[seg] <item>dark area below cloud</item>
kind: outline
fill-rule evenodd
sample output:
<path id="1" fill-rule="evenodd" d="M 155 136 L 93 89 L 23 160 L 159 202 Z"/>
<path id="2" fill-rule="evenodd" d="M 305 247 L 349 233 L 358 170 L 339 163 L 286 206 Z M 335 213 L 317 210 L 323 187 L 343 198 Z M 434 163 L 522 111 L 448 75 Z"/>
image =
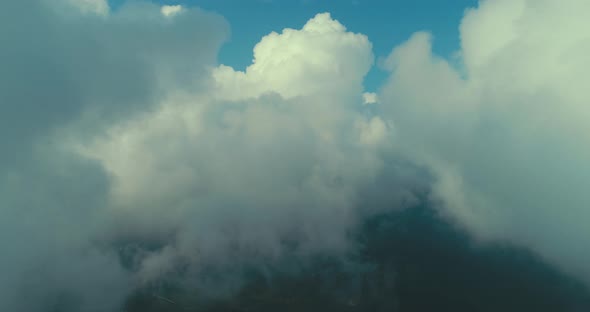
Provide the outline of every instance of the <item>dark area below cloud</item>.
<path id="1" fill-rule="evenodd" d="M 215 299 L 205 298 L 196 291 L 181 290 L 178 284 L 172 283 L 138 291 L 126 301 L 126 312 L 185 311 L 445 311 L 590 311 L 590 294 L 583 284 L 572 277 L 566 276 L 527 250 L 500 244 L 476 246 L 469 236 L 439 218 L 432 208 L 420 206 L 398 212 L 389 212 L 367 219 L 357 233 L 361 251 L 345 261 L 341 259 L 316 259 L 313 264 L 302 265 L 299 269 L 272 268 L 272 272 L 256 269 L 245 273 L 246 279 L 245 286 L 234 296 Z"/>

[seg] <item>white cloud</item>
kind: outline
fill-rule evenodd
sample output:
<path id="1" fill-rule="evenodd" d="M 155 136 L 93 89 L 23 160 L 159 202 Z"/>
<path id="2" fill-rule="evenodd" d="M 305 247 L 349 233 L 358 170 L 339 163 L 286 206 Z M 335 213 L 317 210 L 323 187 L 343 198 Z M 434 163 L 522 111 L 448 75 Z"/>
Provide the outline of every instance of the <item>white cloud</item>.
<path id="1" fill-rule="evenodd" d="M 588 2 L 571 0 L 565 5 L 547 0 L 534 1 L 482 1 L 480 8 L 468 12 L 461 25 L 463 68 L 461 72 L 431 53 L 431 37 L 419 32 L 392 52 L 385 64 L 393 73 L 379 94 L 363 93 L 362 80 L 373 64 L 372 46 L 366 36 L 350 32 L 327 13 L 316 15 L 300 29 L 288 29 L 265 36 L 254 48 L 253 63 L 243 72 L 214 62 L 228 28 L 222 18 L 193 8 L 132 2 L 101 19 L 89 14 L 56 14 L 47 2 L 10 2 L 6 11 L 19 13 L 0 19 L 0 29 L 18 29 L 25 33 L 0 32 L 0 40 L 6 44 L 0 51 L 0 103 L 0 135 L 9 153 L 0 153 L 0 244 L 4 254 L 0 261 L 0 310 L 34 312 L 64 295 L 81 297 L 81 304 L 90 311 L 95 303 L 111 304 L 105 310 L 114 310 L 129 290 L 168 275 L 177 263 L 188 264 L 187 278 L 198 277 L 207 264 L 229 269 L 228 279 L 243 263 L 272 261 L 284 256 L 285 240 L 296 240 L 298 248 L 293 254 L 302 258 L 318 253 L 339 254 L 350 249 L 348 233 L 365 211 L 356 210 L 363 194 L 370 194 L 370 203 L 384 210 L 400 204 L 391 194 L 401 187 L 394 170 L 413 171 L 395 167 L 392 153 L 429 168 L 437 178 L 433 185 L 434 199 L 444 202 L 442 211 L 483 239 L 507 239 L 530 247 L 569 270 L 590 278 L 586 265 L 590 258 L 585 245 L 587 210 L 590 149 L 582 136 L 590 131 L 590 112 L 587 108 L 589 77 Z M 119 265 L 116 246 L 130 242 L 155 242 L 162 248 L 138 253 L 134 270 Z M 107 1 L 76 2 L 93 13 L 108 14 Z M 41 272 L 47 282 L 40 285 L 27 284 L 29 272 Z M 108 303 L 95 287 L 110 290 Z M 167 18 L 180 12 L 189 18 Z"/>
<path id="2" fill-rule="evenodd" d="M 216 69 L 213 74 L 219 86 L 218 97 L 224 99 L 237 99 L 257 96 L 270 92 L 276 92 L 286 99 L 320 93 L 335 95 L 344 98 L 359 95 L 362 91 L 361 83 L 373 62 L 371 44 L 365 35 L 347 32 L 345 27 L 326 13 L 317 15 L 306 23 L 301 30 L 284 29 L 281 34 L 274 32 L 266 36 L 255 46 L 253 64 L 248 67 L 245 72 L 235 71 L 231 68 L 223 65 Z M 346 87 L 353 87 L 348 91 Z"/>
<path id="3" fill-rule="evenodd" d="M 319 14 L 299 30 L 290 29 L 264 37 L 254 50 L 255 60 L 244 74 L 224 65 L 212 71 L 213 89 L 187 93 L 174 93 L 155 111 L 124 122 L 110 129 L 107 135 L 81 147 L 81 153 L 100 162 L 114 179 L 111 190 L 113 214 L 127 219 L 126 231 L 153 234 L 155 225 L 161 233 L 179 232 L 177 240 L 171 242 L 179 258 L 191 258 L 198 254 L 199 263 L 242 261 L 255 249 L 258 258 L 272 259 L 280 255 L 284 247 L 281 242 L 289 234 L 300 238 L 300 254 L 343 252 L 349 248 L 346 232 L 355 224 L 354 209 L 359 190 L 373 179 L 381 166 L 377 147 L 385 141 L 388 129 L 379 117 L 365 118 L 357 110 L 362 88 L 362 80 L 372 62 L 371 46 L 365 36 L 346 32 L 345 28 L 327 14 Z M 236 245 L 245 253 L 229 256 Z M 229 233 L 227 224 L 233 224 Z"/>
<path id="4" fill-rule="evenodd" d="M 161 7 L 161 12 L 164 16 L 169 17 L 175 16 L 176 15 L 180 13 L 184 10 L 183 6 L 179 5 L 165 5 Z"/>
<path id="5" fill-rule="evenodd" d="M 158 5 L 140 2 L 125 5 L 105 18 L 96 18 L 96 14 L 69 8 L 66 2 L 40 1 L 11 1 L 4 3 L 0 23 L 0 41 L 4 43 L 0 53 L 0 137 L 5 152 L 0 153 L 0 275 L 0 310 L 31 312 L 59 309 L 65 304 L 77 311 L 117 311 L 134 285 L 133 274 L 122 266 L 115 247 L 117 237 L 112 241 L 108 199 L 111 179 L 99 164 L 82 158 L 70 148 L 72 142 L 98 136 L 112 125 L 153 108 L 166 90 L 187 87 L 182 82 L 190 79 L 192 88 L 199 88 L 207 78 L 202 76 L 214 62 L 220 43 L 224 40 L 227 25 L 221 17 L 189 9 L 190 19 L 177 19 L 164 23 Z M 104 8 L 104 2 L 77 2 L 92 8 Z"/>
<path id="6" fill-rule="evenodd" d="M 569 271 L 590 281 L 590 272 L 587 267 L 590 257 L 586 239 L 590 234 L 586 221 L 590 216 L 587 209 L 590 205 L 586 182 L 590 177 L 590 147 L 585 140 L 584 133 L 590 133 L 590 111 L 587 106 L 590 65 L 587 54 L 590 49 L 590 3 L 586 1 L 498 1 L 481 1 L 479 8 L 467 11 L 461 26 L 461 40 L 464 68 L 459 71 L 431 52 L 431 40 L 428 34 L 418 33 L 393 51 L 387 62 L 392 74 L 379 97 L 388 118 L 394 121 L 397 145 L 408 157 L 431 168 L 438 178 L 435 188 L 435 196 L 444 202 L 448 217 L 456 220 L 481 238 L 506 240 L 527 246 Z"/>
<path id="7" fill-rule="evenodd" d="M 366 105 L 378 103 L 378 97 L 376 93 L 372 93 L 366 92 L 367 93 L 363 93 L 363 104 Z"/>

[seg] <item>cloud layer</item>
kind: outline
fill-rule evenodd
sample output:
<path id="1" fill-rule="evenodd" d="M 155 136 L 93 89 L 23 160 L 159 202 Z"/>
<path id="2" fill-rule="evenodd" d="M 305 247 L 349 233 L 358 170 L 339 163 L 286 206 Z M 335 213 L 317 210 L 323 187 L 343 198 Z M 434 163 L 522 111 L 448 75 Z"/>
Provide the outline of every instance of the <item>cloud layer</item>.
<path id="1" fill-rule="evenodd" d="M 49 309 L 81 311 L 115 311 L 132 291 L 182 274 L 191 286 L 227 294 L 240 286 L 240 272 L 247 267 L 275 266 L 289 258 L 300 264 L 317 255 L 341 256 L 356 250 L 350 234 L 367 215 L 406 206 L 416 188 L 432 190 L 431 203 L 446 217 L 484 241 L 506 241 L 528 247 L 565 270 L 590 281 L 590 252 L 585 241 L 590 233 L 585 221 L 590 203 L 586 187 L 590 172 L 590 148 L 584 134 L 590 130 L 588 100 L 590 36 L 587 1 L 482 1 L 478 8 L 468 10 L 461 24 L 459 62 L 452 63 L 432 54 L 430 34 L 420 32 L 393 50 L 384 65 L 392 73 L 378 93 L 366 93 L 361 83 L 373 64 L 372 44 L 366 36 L 348 30 L 328 13 L 318 14 L 299 29 L 287 29 L 264 36 L 254 49 L 253 63 L 243 72 L 217 63 L 216 56 L 229 31 L 224 18 L 195 8 L 132 1 L 112 13 L 106 1 L 25 1 L 6 3 L 0 13 L 0 136 L 4 152 L 0 156 L 0 310 L 29 312 Z M 211 280 L 210 271 L 226 272 Z"/>
<path id="2" fill-rule="evenodd" d="M 586 239 L 590 234 L 585 221 L 589 215 L 590 199 L 587 190 L 589 172 L 590 148 L 585 134 L 589 131 L 590 111 L 587 106 L 590 63 L 586 55 L 590 48 L 590 34 L 588 22 L 588 1 L 482 1 L 477 9 L 468 10 L 460 26 L 462 67 L 458 68 L 431 53 L 431 36 L 426 33 L 417 33 L 405 43 L 394 49 L 386 62 L 392 74 L 380 95 L 387 117 L 394 122 L 398 141 L 397 145 L 409 159 L 422 163 L 436 173 L 435 196 L 445 213 L 483 239 L 506 240 L 527 246 L 569 271 L 590 281 L 590 273 L 587 268 L 590 255 Z"/>
<path id="3" fill-rule="evenodd" d="M 152 109 L 169 88 L 182 89 L 189 85 L 193 89 L 204 83 L 202 76 L 215 61 L 217 49 L 225 37 L 227 26 L 223 18 L 194 9 L 174 21 L 163 19 L 158 6 L 147 3 L 132 3 L 111 15 L 86 9 L 95 2 L 45 1 L 26 1 L 5 2 L 0 13 L 0 39 L 2 46 L 0 53 L 0 139 L 2 146 L 0 157 L 0 273 L 0 311 L 41 311 L 70 308 L 79 311 L 113 311 L 132 288 L 131 276 L 119 263 L 116 252 L 100 240 L 107 228 L 111 179 L 101 164 L 82 157 L 72 148 L 80 140 L 86 140 L 101 134 L 111 126 L 140 112 Z"/>
<path id="4" fill-rule="evenodd" d="M 205 92 L 171 92 L 156 110 L 125 121 L 109 129 L 105 135 L 79 145 L 78 149 L 82 155 L 98 161 L 113 178 L 110 193 L 110 214 L 115 217 L 123 236 L 173 235 L 164 256 L 178 261 L 199 262 L 205 267 L 210 264 L 234 266 L 255 261 L 263 264 L 281 257 L 286 249 L 302 256 L 321 253 L 344 253 L 350 248 L 347 233 L 357 222 L 355 207 L 360 189 L 371 182 L 383 165 L 377 154 L 380 142 L 386 140 L 388 126 L 378 117 L 369 118 L 361 114 L 361 83 L 372 62 L 371 48 L 366 36 L 350 33 L 327 14 L 318 14 L 300 30 L 286 29 L 280 34 L 270 34 L 256 46 L 254 63 L 243 73 L 222 65 L 211 69 L 211 87 Z M 152 270 L 167 272 L 179 263 L 172 261 L 155 261 L 163 267 L 145 266 L 145 274 L 153 276 Z M 285 241 L 296 241 L 295 248 Z M 158 252 L 153 257 L 163 257 Z"/>
<path id="5" fill-rule="evenodd" d="M 383 163 L 377 156 L 379 142 L 386 140 L 386 124 L 378 117 L 362 114 L 362 80 L 374 60 L 367 37 L 349 32 L 328 14 L 318 14 L 300 30 L 290 29 L 268 35 L 256 46 L 254 63 L 243 73 L 215 63 L 215 54 L 227 31 L 223 19 L 191 8 L 163 7 L 136 1 L 113 12 L 94 10 L 94 3 L 65 2 L 29 2 L 30 20 L 4 19 L 5 24 L 30 30 L 31 40 L 22 40 L 16 32 L 2 34 L 10 44 L 3 59 L 3 134 L 13 155 L 4 156 L 2 176 L 2 248 L 8 256 L 3 257 L 2 310 L 37 311 L 50 307 L 80 310 L 113 310 L 135 287 L 143 287 L 175 273 L 179 266 L 188 265 L 186 274 L 198 285 L 206 282 L 202 271 L 213 266 L 228 271 L 214 289 L 230 288 L 243 265 L 270 265 L 290 253 L 304 261 L 310 255 L 324 254 L 337 255 L 350 251 L 348 232 L 357 222 L 355 206 L 361 186 L 369 184 Z M 12 4 L 14 13 L 25 9 L 25 4 Z M 32 292 L 33 300 L 23 300 Z"/>

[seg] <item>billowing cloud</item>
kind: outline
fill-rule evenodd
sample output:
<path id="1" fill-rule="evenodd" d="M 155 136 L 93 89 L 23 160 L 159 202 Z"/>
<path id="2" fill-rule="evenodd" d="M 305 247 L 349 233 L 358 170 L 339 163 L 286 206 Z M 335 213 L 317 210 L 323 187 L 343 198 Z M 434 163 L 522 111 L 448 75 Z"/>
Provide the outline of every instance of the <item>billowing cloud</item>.
<path id="1" fill-rule="evenodd" d="M 327 14 L 318 14 L 300 30 L 289 29 L 264 37 L 254 50 L 255 61 L 244 73 L 223 65 L 212 69 L 211 88 L 203 92 L 173 93 L 154 111 L 123 122 L 111 128 L 106 135 L 79 146 L 81 154 L 99 161 L 114 179 L 111 190 L 112 214 L 125 225 L 120 235 L 149 235 L 174 233 L 175 238 L 165 252 L 171 256 L 154 253 L 155 259 L 196 259 L 201 265 L 227 263 L 231 267 L 257 259 L 263 264 L 285 253 L 285 240 L 296 240 L 296 254 L 341 253 L 350 248 L 347 233 L 357 222 L 354 209 L 359 189 L 370 182 L 380 169 L 381 161 L 377 154 L 379 144 L 387 137 L 387 125 L 378 117 L 367 118 L 359 112 L 362 80 L 372 63 L 371 46 L 365 36 L 350 33 Z M 173 261 L 164 262 L 147 258 L 145 265 L 152 267 L 157 263 L 160 270 L 167 271 L 162 265 L 178 265 Z"/>
<path id="2" fill-rule="evenodd" d="M 264 265 L 292 253 L 303 260 L 311 254 L 342 254 L 350 249 L 349 232 L 357 222 L 356 202 L 362 187 L 370 184 L 383 165 L 377 154 L 387 137 L 387 127 L 380 117 L 362 114 L 362 81 L 373 62 L 371 45 L 365 35 L 351 33 L 328 14 L 318 14 L 299 30 L 289 29 L 268 35 L 255 47 L 253 64 L 243 73 L 215 63 L 215 55 L 227 29 L 221 18 L 185 7 L 179 15 L 177 7 L 163 7 L 135 1 L 111 13 L 90 14 L 42 2 L 30 2 L 26 11 L 21 3 L 12 4 L 15 12 L 27 12 L 27 18 L 8 17 L 1 22 L 28 30 L 37 41 L 20 39 L 16 32 L 3 33 L 2 93 L 3 136 L 14 155 L 3 155 L 1 176 L 2 212 L 2 249 L 8 256 L 2 258 L 1 309 L 38 312 L 45 308 L 112 311 L 132 289 L 158 281 L 186 266 L 186 276 L 199 284 L 201 271 L 214 266 L 227 270 L 226 278 L 235 280 L 240 266 L 249 264 Z M 8 133 L 19 133 L 18 139 Z"/>
<path id="3" fill-rule="evenodd" d="M 100 164 L 81 158 L 70 146 L 70 140 L 94 137 L 113 124 L 153 107 L 170 88 L 182 89 L 187 79 L 191 80 L 191 89 L 203 83 L 202 75 L 214 63 L 218 47 L 225 37 L 227 25 L 221 17 L 194 10 L 171 22 L 162 18 L 158 6 L 137 2 L 111 14 L 74 11 L 69 1 L 24 1 L 5 2 L 0 14 L 0 40 L 3 44 L 0 52 L 0 138 L 3 147 L 0 156 L 0 271 L 0 311 L 40 311 L 69 309 L 79 311 L 114 311 L 133 286 L 132 277 L 121 265 L 115 250 L 99 240 L 106 228 L 110 179 Z M 101 2 L 84 1 L 76 4 L 100 7 Z"/>
<path id="4" fill-rule="evenodd" d="M 184 8 L 180 5 L 165 5 L 161 7 L 161 11 L 164 16 L 171 17 L 178 14 L 182 12 Z"/>
<path id="5" fill-rule="evenodd" d="M 362 81 L 373 62 L 372 46 L 365 35 L 348 32 L 342 24 L 331 18 L 329 13 L 315 15 L 301 30 L 284 29 L 281 34 L 274 32 L 266 36 L 255 46 L 253 63 L 243 73 L 226 66 L 220 66 L 213 74 L 219 86 L 219 96 L 226 99 L 236 99 L 255 96 L 269 92 L 275 92 L 287 99 L 300 96 L 318 94 L 330 94 L 343 98 L 358 97 L 362 90 Z"/>
<path id="6" fill-rule="evenodd" d="M 583 239 L 589 234 L 583 222 L 590 202 L 584 187 L 590 175 L 590 150 L 582 137 L 589 129 L 589 111 L 585 106 L 589 81 L 587 2 L 570 0 L 563 6 L 551 1 L 482 1 L 479 8 L 468 11 L 461 25 L 461 68 L 431 54 L 431 35 L 419 32 L 392 52 L 384 64 L 393 73 L 378 94 L 363 92 L 363 79 L 373 65 L 372 45 L 365 35 L 352 32 L 326 12 L 315 16 L 300 28 L 267 34 L 254 48 L 252 64 L 242 71 L 217 63 L 216 55 L 229 30 L 223 18 L 191 7 L 134 1 L 112 11 L 106 1 L 28 0 L 6 3 L 0 13 L 0 134 L 4 152 L 0 154 L 0 311 L 116 311 L 131 292 L 182 277 L 182 283 L 205 292 L 229 293 L 239 287 L 246 268 L 266 269 L 287 262 L 303 265 L 314 256 L 343 256 L 356 249 L 350 233 L 368 216 L 401 207 L 414 200 L 413 190 L 428 191 L 444 215 L 483 240 L 505 240 L 531 248 L 566 269 L 590 279 L 585 264 L 590 258 Z"/>
<path id="7" fill-rule="evenodd" d="M 363 104 L 367 105 L 372 104 L 378 103 L 378 97 L 376 93 L 368 92 L 364 93 L 363 94 Z"/>
<path id="8" fill-rule="evenodd" d="M 587 264 L 590 259 L 587 238 L 590 234 L 586 221 L 590 215 L 590 199 L 587 189 L 590 172 L 590 146 L 585 138 L 590 129 L 590 110 L 587 106 L 590 62 L 587 56 L 590 46 L 589 2 L 585 1 L 481 1 L 478 8 L 467 11 L 460 27 L 463 67 L 458 69 L 431 53 L 431 35 L 419 32 L 392 52 L 386 63 L 393 73 L 379 95 L 387 116 L 394 123 L 397 147 L 410 159 L 431 169 L 436 174 L 435 199 L 441 202 L 447 216 L 467 228 L 483 240 L 505 240 L 529 247 L 566 270 L 590 281 L 590 273 Z"/>

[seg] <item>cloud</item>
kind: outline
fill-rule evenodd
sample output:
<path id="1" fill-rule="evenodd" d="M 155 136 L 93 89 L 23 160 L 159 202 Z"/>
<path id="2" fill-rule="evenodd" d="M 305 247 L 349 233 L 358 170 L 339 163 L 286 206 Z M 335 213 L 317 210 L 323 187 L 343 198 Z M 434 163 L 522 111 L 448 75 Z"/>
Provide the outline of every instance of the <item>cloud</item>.
<path id="1" fill-rule="evenodd" d="M 253 63 L 243 73 L 226 66 L 220 66 L 214 71 L 213 75 L 219 86 L 218 97 L 225 99 L 234 100 L 246 97 L 253 97 L 270 92 L 275 92 L 287 99 L 295 97 L 322 93 L 338 96 L 343 98 L 358 97 L 362 91 L 361 82 L 373 63 L 372 45 L 365 35 L 347 32 L 345 27 L 327 13 L 317 15 L 306 23 L 301 30 L 285 28 L 281 34 L 274 32 L 266 36 L 255 46 Z M 336 74 L 339 79 L 333 79 Z M 347 90 L 346 86 L 354 89 Z"/>
<path id="2" fill-rule="evenodd" d="M 215 60 L 217 49 L 225 37 L 227 26 L 223 18 L 192 9 L 184 18 L 164 22 L 157 6 L 139 2 L 122 7 L 118 12 L 101 15 L 65 9 L 71 4 L 66 1 L 24 1 L 6 2 L 0 14 L 0 40 L 4 43 L 0 53 L 0 139 L 3 145 L 0 158 L 0 247 L 2 254 L 0 261 L 0 311 L 41 311 L 66 309 L 80 311 L 114 311 L 133 287 L 133 277 L 119 262 L 117 251 L 101 239 L 108 226 L 108 197 L 111 179 L 100 165 L 81 157 L 71 148 L 72 142 L 100 135 L 105 129 L 142 111 L 151 109 L 170 88 L 182 89 L 187 78 L 197 88 L 203 82 L 199 77 Z M 77 3 L 85 6 L 91 2 Z"/>
<path id="3" fill-rule="evenodd" d="M 366 92 L 367 93 L 363 93 L 363 104 L 367 105 L 372 104 L 378 103 L 378 97 L 376 93 L 372 93 Z"/>
<path id="4" fill-rule="evenodd" d="M 463 68 L 457 68 L 431 52 L 432 37 L 426 33 L 416 33 L 405 43 L 394 49 L 386 62 L 393 73 L 379 95 L 387 119 L 393 122 L 396 135 L 396 147 L 410 159 L 429 168 L 436 175 L 435 199 L 442 202 L 445 214 L 484 240 L 505 240 L 529 247 L 565 270 L 590 282 L 587 264 L 590 259 L 586 238 L 590 233 L 585 221 L 589 216 L 590 198 L 586 189 L 589 172 L 590 149 L 583 138 L 589 130 L 590 111 L 587 106 L 590 63 L 586 55 L 590 48 L 589 4 L 585 1 L 499 1 L 481 1 L 478 8 L 467 11 L 460 28 Z"/>
<path id="5" fill-rule="evenodd" d="M 80 154 L 100 162 L 113 179 L 110 195 L 112 214 L 122 224 L 119 235 L 144 236 L 173 233 L 165 258 L 196 263 L 192 268 L 198 277 L 202 267 L 214 264 L 230 268 L 252 262 L 269 263 L 292 251 L 285 241 L 294 239 L 297 245 L 296 253 L 304 258 L 317 254 L 343 254 L 351 247 L 347 233 L 357 222 L 355 209 L 359 191 L 377 175 L 382 163 L 378 156 L 379 146 L 387 138 L 387 126 L 377 115 L 367 119 L 359 110 L 363 78 L 372 63 L 371 46 L 365 36 L 351 33 L 327 14 L 318 14 L 299 30 L 287 29 L 281 34 L 271 33 L 255 47 L 253 64 L 243 73 L 223 65 L 212 69 L 210 90 L 171 93 L 156 110 L 127 120 L 110 128 L 106 135 L 79 145 Z M 146 258 L 145 266 L 162 265 L 162 261 Z M 154 259 L 162 259 L 161 253 L 153 253 Z"/>
<path id="6" fill-rule="evenodd" d="M 531 248 L 569 271 L 590 279 L 585 263 L 590 259 L 583 240 L 589 234 L 583 222 L 589 202 L 585 190 L 590 150 L 581 140 L 588 129 L 588 61 L 587 2 L 570 0 L 566 6 L 547 1 L 482 1 L 479 8 L 468 11 L 461 25 L 461 68 L 431 54 L 431 35 L 420 32 L 393 50 L 384 65 L 393 73 L 378 94 L 363 92 L 363 79 L 373 65 L 372 45 L 365 35 L 352 32 L 328 13 L 318 14 L 300 28 L 269 33 L 254 47 L 252 64 L 242 72 L 216 62 L 218 50 L 229 32 L 224 18 L 192 7 L 162 6 L 137 0 L 111 11 L 106 2 L 25 0 L 8 3 L 0 13 L 0 31 L 0 119 L 0 138 L 4 145 L 0 165 L 0 310 L 32 312 L 50 309 L 72 311 L 116 311 L 134 290 L 156 288 L 168 280 L 216 294 L 236 291 L 247 268 L 265 270 L 288 262 L 303 265 L 316 256 L 342 257 L 356 250 L 351 233 L 366 217 L 415 203 L 414 191 L 432 189 L 433 201 L 444 215 L 483 240 L 506 240 Z"/>
<path id="7" fill-rule="evenodd" d="M 68 4 L 72 5 L 78 9 L 83 13 L 88 13 L 100 15 L 107 15 L 111 9 L 107 0 L 67 0 Z M 59 0 L 56 2 L 63 1 Z"/>
<path id="8" fill-rule="evenodd" d="M 184 8 L 180 5 L 165 5 L 161 7 L 161 11 L 164 16 L 169 17 L 173 16 L 182 12 Z"/>
<path id="9" fill-rule="evenodd" d="M 179 10 L 143 2 L 131 2 L 113 12 L 97 14 L 62 8 L 65 3 L 32 1 L 11 3 L 11 12 L 28 12 L 14 16 L 5 15 L 0 24 L 23 29 L 23 33 L 2 32 L 6 48 L 1 51 L 0 95 L 3 139 L 11 153 L 0 156 L 1 234 L 0 245 L 5 255 L 0 262 L 0 310 L 41 311 L 48 309 L 112 311 L 118 307 L 131 291 L 175 276 L 182 267 L 184 279 L 208 291 L 230 290 L 239 283 L 240 267 L 272 265 L 292 256 L 304 263 L 312 255 L 343 255 L 352 249 L 349 233 L 358 221 L 356 208 L 362 188 L 371 185 L 383 164 L 378 155 L 387 137 L 388 128 L 382 118 L 365 114 L 361 106 L 362 80 L 374 62 L 370 43 L 366 36 L 349 32 L 328 14 L 319 14 L 299 29 L 287 29 L 264 37 L 254 50 L 254 62 L 244 73 L 216 63 L 217 49 L 228 31 L 223 18 L 192 8 L 185 8 L 171 20 L 167 14 Z M 215 283 L 204 277 L 214 267 L 226 273 Z"/>

